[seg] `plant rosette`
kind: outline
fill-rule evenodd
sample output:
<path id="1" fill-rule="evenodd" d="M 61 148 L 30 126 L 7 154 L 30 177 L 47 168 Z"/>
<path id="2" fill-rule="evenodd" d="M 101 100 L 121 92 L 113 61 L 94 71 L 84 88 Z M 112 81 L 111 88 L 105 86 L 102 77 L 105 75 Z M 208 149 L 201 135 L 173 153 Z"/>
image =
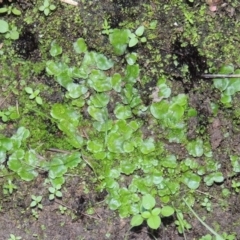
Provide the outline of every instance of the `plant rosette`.
<path id="1" fill-rule="evenodd" d="M 156 204 L 155 198 L 151 195 L 149 194 L 147 194 L 143 196 L 141 204 L 141 209 L 140 214 L 135 215 L 131 220 L 131 226 L 133 227 L 141 225 L 145 219 L 147 221 L 147 225 L 152 229 L 156 229 L 160 227 L 161 223 L 161 219 L 160 215 L 163 217 L 168 217 L 174 214 L 174 210 L 173 208 L 169 206 L 165 206 L 161 208 L 155 208 L 155 204 Z"/>

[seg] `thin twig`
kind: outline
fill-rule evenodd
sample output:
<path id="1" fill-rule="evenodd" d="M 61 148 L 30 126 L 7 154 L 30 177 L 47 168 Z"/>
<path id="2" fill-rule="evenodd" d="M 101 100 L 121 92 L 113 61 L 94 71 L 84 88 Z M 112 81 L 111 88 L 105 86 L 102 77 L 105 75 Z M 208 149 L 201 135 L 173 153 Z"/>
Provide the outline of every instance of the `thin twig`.
<path id="1" fill-rule="evenodd" d="M 18 116 L 20 116 L 19 109 L 19 105 L 17 100 L 16 103 L 16 108 Z"/>
<path id="2" fill-rule="evenodd" d="M 0 178 L 4 178 L 8 176 L 14 175 L 16 173 L 12 172 L 14 173 L 10 173 L 5 175 L 0 175 Z"/>
<path id="3" fill-rule="evenodd" d="M 72 153 L 72 152 L 65 150 L 58 149 L 54 148 L 50 148 L 48 149 L 47 150 L 47 151 L 61 153 Z"/>
<path id="4" fill-rule="evenodd" d="M 4 103 L 9 96 L 8 94 L 0 103 L 0 106 Z"/>
<path id="5" fill-rule="evenodd" d="M 55 201 L 56 203 L 65 207 L 74 212 L 77 212 L 75 210 L 68 206 L 63 203 L 62 203 L 55 199 Z"/>
<path id="6" fill-rule="evenodd" d="M 223 237 L 221 236 L 213 229 L 204 222 L 198 215 L 191 207 L 183 197 L 183 200 L 189 209 L 192 213 L 204 227 L 210 231 L 214 236 L 215 234 L 215 237 L 219 240 L 223 240 Z"/>
<path id="7" fill-rule="evenodd" d="M 87 157 L 83 155 L 82 156 L 81 154 L 82 158 L 93 171 L 96 177 L 97 177 L 97 175 L 94 168 L 90 162 L 86 159 Z"/>
<path id="8" fill-rule="evenodd" d="M 77 211 L 73 209 L 67 205 L 66 205 L 63 203 L 62 203 L 55 199 L 55 201 L 56 203 L 65 207 L 76 213 Z M 102 218 L 101 217 L 97 215 L 98 217 L 99 218 L 86 214 L 81 212 L 81 214 L 90 218 L 92 218 L 98 220 L 102 220 Z"/>
<path id="9" fill-rule="evenodd" d="M 202 74 L 201 77 L 206 78 L 240 78 L 240 74 Z"/>
<path id="10" fill-rule="evenodd" d="M 62 0 L 60 1 L 71 5 L 76 6 L 78 5 L 78 2 L 71 0 Z"/>

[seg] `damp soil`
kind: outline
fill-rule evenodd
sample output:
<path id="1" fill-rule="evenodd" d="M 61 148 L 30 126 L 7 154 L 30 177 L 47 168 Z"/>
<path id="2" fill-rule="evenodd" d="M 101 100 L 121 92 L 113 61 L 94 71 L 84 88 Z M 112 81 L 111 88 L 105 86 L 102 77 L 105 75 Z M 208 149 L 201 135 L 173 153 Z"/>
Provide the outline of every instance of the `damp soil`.
<path id="1" fill-rule="evenodd" d="M 111 27 L 119 27 L 122 22 L 131 19 L 141 19 L 144 4 L 148 4 L 152 11 L 151 19 L 156 19 L 159 24 L 154 38 L 150 40 L 155 49 L 149 49 L 143 46 L 135 49 L 140 56 L 139 63 L 142 70 L 151 80 L 137 86 L 141 93 L 144 104 L 149 105 L 151 101 L 149 97 L 156 84 L 158 78 L 156 71 L 163 72 L 171 79 L 173 93 L 188 93 L 190 106 L 194 107 L 197 111 L 198 115 L 189 119 L 188 124 L 188 136 L 189 140 L 205 134 L 209 135 L 214 158 L 219 160 L 225 173 L 225 186 L 230 188 L 231 183 L 227 176 L 230 170 L 229 161 L 229 152 L 240 154 L 240 135 L 239 120 L 233 116 L 233 109 L 228 109 L 228 114 L 221 108 L 216 116 L 213 112 L 210 104 L 219 100 L 219 93 L 211 87 L 211 80 L 201 79 L 200 75 L 206 71 L 208 58 L 204 57 L 200 39 L 198 48 L 183 37 L 183 29 L 174 26 L 171 19 L 179 13 L 178 8 L 173 6 L 166 15 L 164 10 L 157 8 L 155 1 L 119 0 L 103 0 L 100 7 L 98 1 L 92 1 L 88 4 L 80 6 L 77 10 L 82 19 L 83 28 L 79 29 L 73 24 L 69 27 L 62 21 L 61 26 L 62 37 L 70 42 L 79 37 L 85 38 L 90 49 L 104 52 L 109 50 L 107 44 L 107 37 L 99 34 L 99 26 L 93 25 L 97 22 L 102 21 L 103 15 L 108 16 Z M 66 176 L 66 183 L 62 191 L 63 199 L 48 200 L 49 193 L 44 185 L 46 176 L 40 174 L 35 180 L 29 183 L 16 179 L 12 182 L 19 188 L 10 195 L 5 195 L 0 191 L 0 202 L 1 206 L 0 215 L 0 240 L 8 239 L 10 234 L 21 237 L 25 240 L 32 240 L 36 239 L 45 240 L 102 240 L 106 239 L 115 240 L 131 239 L 138 240 L 158 239 L 173 240 L 184 239 L 184 235 L 179 235 L 174 224 L 175 219 L 163 220 L 162 226 L 157 231 L 149 231 L 146 225 L 136 228 L 130 229 L 130 219 L 120 219 L 117 213 L 109 210 L 104 201 L 107 193 L 96 191 L 96 184 L 88 181 L 93 171 L 89 168 L 84 176 Z M 229 233 L 234 232 L 240 237 L 240 200 L 238 194 L 231 193 L 227 203 L 219 204 L 218 199 L 222 190 L 221 186 L 215 185 L 210 188 L 203 187 L 198 190 L 217 197 L 212 201 L 214 206 L 214 212 L 206 213 L 205 208 L 194 209 L 201 216 L 205 216 L 205 221 L 213 226 L 219 226 L 220 230 L 224 230 Z M 15 50 L 20 58 L 32 61 L 41 61 L 40 49 L 41 41 L 38 37 L 38 28 L 33 26 L 25 26 L 15 46 Z M 187 239 L 198 239 L 208 233 L 205 227 L 201 225 L 197 219 L 189 215 L 187 219 L 192 225 L 192 230 L 185 233 Z M 38 220 L 33 215 L 30 207 L 31 195 L 43 195 L 43 209 L 38 211 Z M 169 144 L 165 147 L 182 160 L 188 155 L 179 144 Z M 212 21 L 221 18 L 224 25 L 224 18 L 231 18 L 225 9 L 219 9 L 219 13 L 213 16 L 206 9 L 206 18 L 212 17 Z M 167 54 L 174 54 L 175 58 L 162 65 L 155 61 L 153 52 L 157 49 L 162 59 L 167 58 Z M 62 89 L 56 88 L 48 99 L 52 104 L 62 100 Z M 45 75 L 44 71 L 39 73 L 37 81 L 54 86 L 53 80 Z M 23 1 L 17 1 L 23 12 L 34 8 L 30 0 L 27 4 Z M 190 70 L 187 77 L 179 69 L 186 64 Z M 201 28 L 203 39 L 208 30 L 202 23 Z M 238 105 L 240 98 L 238 94 L 233 105 Z M 64 214 L 59 211 L 59 206 L 66 207 Z M 63 14 L 65 6 L 60 6 L 61 12 L 55 16 Z M 191 6 L 193 11 L 200 6 L 196 4 Z M 240 182 L 240 175 L 234 177 L 236 182 Z M 93 215 L 87 211 L 91 208 L 95 209 Z M 43 27 L 42 23 L 36 22 L 36 26 Z M 218 58 L 216 64 L 225 61 Z M 180 66 L 174 65 L 174 60 L 179 62 Z M 8 128 L 10 136 L 12 130 L 10 125 Z M 0 186 L 4 179 L 0 178 Z M 237 16 L 232 16 L 233 22 Z M 219 21 L 216 25 L 221 28 Z M 159 1 L 164 5 L 166 1 Z M 0 97 L 0 102 L 5 99 Z M 108 107 L 114 109 L 113 105 Z M 178 20 L 184 21 L 184 18 Z M 204 4 L 203 0 L 200 4 Z M 1 108 L 5 107 L 1 104 Z"/>

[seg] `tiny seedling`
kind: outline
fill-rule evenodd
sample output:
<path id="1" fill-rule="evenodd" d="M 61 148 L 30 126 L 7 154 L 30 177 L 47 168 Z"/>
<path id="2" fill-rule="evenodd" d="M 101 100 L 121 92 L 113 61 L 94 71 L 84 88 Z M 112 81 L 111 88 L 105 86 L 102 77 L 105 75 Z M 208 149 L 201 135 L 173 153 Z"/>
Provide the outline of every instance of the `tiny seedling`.
<path id="1" fill-rule="evenodd" d="M 185 220 L 183 215 L 181 211 L 180 210 L 176 210 L 176 214 L 177 220 L 175 222 L 176 227 L 177 225 L 177 229 L 179 233 L 185 235 L 185 231 L 188 230 L 192 229 L 191 228 L 191 225 Z"/>
<path id="2" fill-rule="evenodd" d="M 131 221 L 131 226 L 133 226 L 133 227 L 141 225 L 145 219 L 147 221 L 147 225 L 152 229 L 156 229 L 160 227 L 161 223 L 161 220 L 160 215 L 162 215 L 164 217 L 168 217 L 174 214 L 174 210 L 173 208 L 169 206 L 165 206 L 162 208 L 155 208 L 155 204 L 156 204 L 155 198 L 151 195 L 149 194 L 145 194 L 147 195 L 143 196 L 141 205 L 140 214 L 134 215 Z"/>
<path id="3" fill-rule="evenodd" d="M 194 19 L 194 14 L 192 12 L 184 11 L 184 15 L 186 20 L 187 21 L 191 24 L 195 23 L 194 22 L 193 17 Z"/>
<path id="4" fill-rule="evenodd" d="M 223 239 L 226 240 L 236 240 L 236 236 L 233 234 L 227 234 L 225 231 L 222 235 Z M 203 236 L 198 240 L 214 240 L 217 239 L 212 236 L 212 235 L 208 234 Z"/>
<path id="5" fill-rule="evenodd" d="M 8 179 L 8 182 L 3 185 L 3 187 L 4 191 L 3 189 L 4 194 L 9 194 L 7 193 L 12 194 L 15 188 L 16 190 L 17 188 L 18 187 L 14 184 L 13 184 L 11 179 Z"/>
<path id="6" fill-rule="evenodd" d="M 135 33 L 131 33 L 129 36 L 130 40 L 129 41 L 129 47 L 133 47 L 137 45 L 139 41 L 143 43 L 147 41 L 146 37 L 142 37 L 142 36 L 144 32 L 144 28 L 145 30 L 144 26 L 140 26 L 136 29 Z"/>
<path id="7" fill-rule="evenodd" d="M 208 212 L 212 211 L 212 204 L 209 199 L 208 197 L 205 197 L 202 203 L 201 202 L 201 206 L 205 207 Z"/>
<path id="8" fill-rule="evenodd" d="M 39 12 L 40 11 L 44 12 L 45 16 L 47 16 L 51 13 L 50 12 L 55 10 L 56 8 L 57 7 L 53 4 L 51 4 L 49 0 L 44 0 L 43 6 L 42 4 L 39 8 Z"/>
<path id="9" fill-rule="evenodd" d="M 61 214 L 65 214 L 65 213 L 67 209 L 67 208 L 61 205 L 60 204 L 59 209 Z"/>
<path id="10" fill-rule="evenodd" d="M 5 38 L 15 40 L 19 38 L 19 34 L 18 30 L 16 26 L 10 24 L 10 25 L 4 20 L 0 20 L 0 33 L 1 33 L 5 34 Z"/>
<path id="11" fill-rule="evenodd" d="M 216 240 L 223 240 L 223 237 L 218 234 L 217 232 L 204 222 L 192 208 L 187 202 L 184 198 L 183 201 L 184 201 L 186 205 L 192 213 L 205 228 L 213 234 L 216 238 Z"/>
<path id="12" fill-rule="evenodd" d="M 112 30 L 111 27 L 108 22 L 108 20 L 109 19 L 105 18 L 103 23 L 102 26 L 103 31 L 102 29 L 102 34 L 104 34 L 108 35 L 112 33 L 113 32 L 113 28 Z"/>
<path id="13" fill-rule="evenodd" d="M 8 5 L 10 6 L 7 6 L 0 8 L 0 13 L 5 13 L 9 15 L 12 13 L 13 14 L 17 16 L 21 15 L 21 11 L 16 8 L 12 5 Z"/>
<path id="14" fill-rule="evenodd" d="M 225 240 L 236 240 L 237 238 L 236 237 L 236 233 L 229 234 L 225 232 L 224 231 L 222 235 Z"/>
<path id="15" fill-rule="evenodd" d="M 10 240 L 21 240 L 23 238 L 19 236 L 17 236 L 13 235 L 15 234 L 10 234 L 10 238 L 7 239 Z"/>
<path id="16" fill-rule="evenodd" d="M 232 185 L 231 185 L 233 189 L 234 189 L 236 193 L 239 193 L 240 189 L 240 182 L 236 182 L 235 180 L 232 180 Z"/>
<path id="17" fill-rule="evenodd" d="M 43 99 L 39 96 L 40 90 L 36 89 L 38 90 L 32 91 L 34 90 L 30 87 L 25 87 L 25 91 L 29 94 L 29 99 L 35 99 L 36 103 L 40 105 L 44 104 L 43 103 L 42 100 Z"/>
<path id="18" fill-rule="evenodd" d="M 60 191 L 61 187 L 62 186 L 58 184 L 56 187 L 49 187 L 49 193 L 50 191 L 49 200 L 52 200 L 56 197 L 61 198 L 62 196 L 62 192 Z"/>
<path id="19" fill-rule="evenodd" d="M 32 214 L 34 218 L 38 219 L 39 217 L 39 215 L 37 211 L 33 209 L 32 210 Z"/>
<path id="20" fill-rule="evenodd" d="M 3 122 L 7 122 L 8 120 L 8 115 L 7 117 L 8 114 L 6 112 L 2 111 L 0 111 L 0 116 Z"/>
<path id="21" fill-rule="evenodd" d="M 0 117 L 4 123 L 5 122 L 6 122 L 10 120 L 14 120 L 18 118 L 19 118 L 19 111 L 18 113 L 17 108 L 13 107 L 9 107 L 8 110 L 6 110 L 0 111 Z"/>
<path id="22" fill-rule="evenodd" d="M 203 236 L 198 240 L 212 240 L 213 239 L 211 235 L 209 234 Z"/>
<path id="23" fill-rule="evenodd" d="M 34 208 L 35 207 L 40 209 L 44 208 L 43 207 L 41 203 L 42 199 L 42 196 L 38 196 L 33 195 L 31 196 L 32 200 L 32 203 L 31 201 L 30 207 Z"/>

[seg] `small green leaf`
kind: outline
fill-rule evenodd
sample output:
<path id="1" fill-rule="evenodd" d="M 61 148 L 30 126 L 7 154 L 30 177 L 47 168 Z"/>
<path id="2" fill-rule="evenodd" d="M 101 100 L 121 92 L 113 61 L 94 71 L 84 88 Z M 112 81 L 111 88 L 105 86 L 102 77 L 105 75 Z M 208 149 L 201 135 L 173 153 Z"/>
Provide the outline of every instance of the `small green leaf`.
<path id="1" fill-rule="evenodd" d="M 149 154 L 149 153 L 154 151 L 155 149 L 154 139 L 153 138 L 149 138 L 145 140 L 144 140 L 141 145 L 140 147 L 140 151 L 144 154 Z"/>
<path id="2" fill-rule="evenodd" d="M 57 190 L 56 195 L 57 197 L 61 198 L 62 196 L 62 192 L 58 191 Z"/>
<path id="3" fill-rule="evenodd" d="M 53 75 L 57 76 L 56 81 L 63 87 L 67 88 L 67 85 L 73 82 L 72 78 L 69 75 L 67 70 L 64 70 L 60 71 L 55 68 L 56 69 L 50 69 L 52 70 L 48 69 L 51 71 L 56 71 L 56 70 L 59 72 L 55 73 L 57 72 L 53 72 Z M 61 67 L 61 65 L 58 66 Z M 53 67 L 55 66 L 50 66 Z"/>
<path id="4" fill-rule="evenodd" d="M 125 140 L 123 136 L 121 136 L 121 134 L 117 132 L 110 132 L 107 137 L 107 146 L 109 151 L 111 152 L 118 153 L 122 153 L 124 152 L 123 145 Z"/>
<path id="5" fill-rule="evenodd" d="M 88 141 L 87 145 L 87 149 L 91 152 L 95 153 L 100 152 L 103 150 L 103 144 L 100 142 L 96 140 L 92 140 L 94 141 Z"/>
<path id="6" fill-rule="evenodd" d="M 230 158 L 233 169 L 234 172 L 239 173 L 240 171 L 240 161 L 239 156 L 235 155 L 231 155 Z"/>
<path id="7" fill-rule="evenodd" d="M 17 15 L 21 15 L 21 11 L 16 8 L 13 8 L 12 11 L 13 14 L 19 16 Z"/>
<path id="8" fill-rule="evenodd" d="M 148 194 L 147 194 L 143 196 L 142 200 L 142 204 L 143 208 L 147 210 L 151 210 L 155 205 L 156 203 L 155 199 L 152 195 Z"/>
<path id="9" fill-rule="evenodd" d="M 58 44 L 57 44 L 56 40 L 53 40 L 51 44 L 50 55 L 54 57 L 60 55 L 62 52 L 62 47 Z"/>
<path id="10" fill-rule="evenodd" d="M 127 44 L 129 40 L 129 36 L 130 32 L 128 29 L 114 29 L 112 33 L 109 36 L 110 43 L 112 44 L 114 51 L 116 55 L 120 55 L 124 54 L 125 51 L 127 47 Z"/>
<path id="11" fill-rule="evenodd" d="M 161 219 L 160 217 L 155 215 L 151 215 L 147 220 L 147 223 L 150 228 L 154 229 L 158 229 L 160 227 L 161 223 Z"/>
<path id="12" fill-rule="evenodd" d="M 49 189 L 48 189 L 50 193 L 53 193 L 51 194 L 55 193 L 55 188 L 53 187 L 49 187 Z"/>
<path id="13" fill-rule="evenodd" d="M 53 61 L 47 61 L 46 64 L 46 70 L 49 75 L 53 75 L 58 76 L 67 66 L 62 63 L 60 63 Z"/>
<path id="14" fill-rule="evenodd" d="M 40 6 L 39 9 L 40 11 L 44 11 L 45 7 L 44 6 Z"/>
<path id="15" fill-rule="evenodd" d="M 134 146 L 135 148 L 134 144 L 135 143 L 130 141 L 128 142 L 124 142 L 123 147 L 124 151 L 128 153 L 132 152 L 133 150 L 134 152 Z"/>
<path id="16" fill-rule="evenodd" d="M 65 124 L 69 125 L 66 129 L 67 132 L 66 133 L 70 131 L 71 132 L 75 133 L 76 132 L 74 126 L 76 126 L 78 124 L 78 120 L 80 116 L 79 113 L 72 108 L 70 107 L 66 107 L 66 106 L 59 103 L 57 103 L 52 106 L 52 108 L 51 113 L 50 113 L 52 117 L 56 119 L 61 120 L 62 126 L 64 126 L 64 119 L 67 123 Z M 69 128 L 72 126 L 73 126 L 73 129 Z M 73 124 L 70 126 L 70 123 Z"/>
<path id="17" fill-rule="evenodd" d="M 52 11 L 56 9 L 56 6 L 52 4 L 49 6 L 50 11 L 51 10 Z"/>
<path id="18" fill-rule="evenodd" d="M 9 26 L 7 22 L 3 20 L 0 19 L 0 33 L 7 33 L 5 32 L 9 31 Z"/>
<path id="19" fill-rule="evenodd" d="M 49 177 L 52 178 L 60 177 L 65 173 L 67 172 L 67 168 L 64 164 L 62 160 L 58 158 L 53 158 L 49 164 Z"/>
<path id="20" fill-rule="evenodd" d="M 111 79 L 111 83 L 113 88 L 116 92 L 120 92 L 121 91 L 121 87 L 122 79 L 120 74 L 119 73 L 115 73 L 112 77 Z"/>
<path id="21" fill-rule="evenodd" d="M 109 207 L 111 210 L 115 210 L 119 208 L 121 205 L 121 201 L 120 201 L 117 199 L 112 198 L 109 203 Z"/>
<path id="22" fill-rule="evenodd" d="M 166 114 L 167 114 L 169 108 L 169 104 L 168 102 L 163 100 L 163 101 L 155 103 L 152 104 L 150 108 L 150 111 L 153 116 L 157 119 L 161 119 L 166 118 Z"/>
<path id="23" fill-rule="evenodd" d="M 4 13 L 8 12 L 8 9 L 5 7 L 1 8 L 0 9 L 0 13 Z"/>
<path id="24" fill-rule="evenodd" d="M 127 162 L 122 162 L 121 165 L 121 172 L 127 175 L 128 175 L 132 174 L 135 170 L 136 168 L 136 164 Z"/>
<path id="25" fill-rule="evenodd" d="M 129 45 L 129 47 L 135 47 L 133 46 L 137 45 L 138 41 L 137 37 L 132 37 L 134 38 L 130 38 Z"/>
<path id="26" fill-rule="evenodd" d="M 38 104 L 41 105 L 43 104 L 42 98 L 38 96 L 35 98 L 35 99 Z"/>
<path id="27" fill-rule="evenodd" d="M 214 86 L 221 91 L 224 91 L 227 87 L 229 83 L 229 79 L 227 78 L 223 78 L 225 79 L 214 79 L 213 82 L 214 82 Z"/>
<path id="28" fill-rule="evenodd" d="M 201 157 L 203 154 L 203 142 L 199 137 L 197 140 L 189 142 L 187 145 L 187 149 L 190 155 L 194 156 L 195 157 Z"/>
<path id="29" fill-rule="evenodd" d="M 136 35 L 138 36 L 142 36 L 144 32 L 144 26 L 139 26 L 135 32 Z"/>
<path id="30" fill-rule="evenodd" d="M 179 121 L 182 117 L 184 113 L 184 109 L 181 105 L 177 104 L 172 104 L 169 108 L 169 113 L 168 111 L 169 117 L 169 118 L 173 118 L 177 121 Z"/>
<path id="31" fill-rule="evenodd" d="M 25 91 L 29 94 L 32 94 L 33 93 L 33 89 L 30 87 L 25 87 Z"/>
<path id="32" fill-rule="evenodd" d="M 105 108 L 97 108 L 93 106 L 89 106 L 87 109 L 87 110 L 91 117 L 92 117 L 97 121 L 103 122 L 107 120 L 108 116 L 107 109 Z"/>
<path id="33" fill-rule="evenodd" d="M 99 93 L 99 94 L 92 95 L 90 98 L 90 101 L 88 103 L 89 105 L 93 105 L 93 106 L 98 108 L 105 107 L 109 102 L 110 98 L 108 94 L 103 93 Z"/>
<path id="34" fill-rule="evenodd" d="M 173 215 L 174 211 L 174 209 L 172 207 L 168 206 L 164 206 L 161 210 L 161 215 L 165 217 L 169 217 L 169 216 Z"/>
<path id="35" fill-rule="evenodd" d="M 138 215 L 133 216 L 130 223 L 132 227 L 139 226 L 143 223 L 143 219 L 141 215 L 140 214 L 136 214 Z"/>
<path id="36" fill-rule="evenodd" d="M 160 164 L 166 168 L 171 168 L 173 169 L 177 167 L 178 166 L 177 161 L 177 159 L 175 155 L 167 155 L 167 156 L 162 158 L 160 162 Z"/>
<path id="37" fill-rule="evenodd" d="M 0 150 L 0 164 L 4 163 L 6 159 L 6 158 L 7 154 L 6 156 L 6 151 L 1 149 Z"/>
<path id="38" fill-rule="evenodd" d="M 16 172 L 23 167 L 22 166 L 21 160 L 24 158 L 25 154 L 24 150 L 20 149 L 16 151 L 9 157 L 9 159 L 7 163 L 9 167 L 11 170 Z"/>
<path id="39" fill-rule="evenodd" d="M 115 109 L 114 112 L 114 113 L 118 119 L 127 119 L 132 117 L 131 107 L 130 109 L 130 107 L 126 105 L 127 106 L 120 104 L 118 104 Z"/>
<path id="40" fill-rule="evenodd" d="M 82 161 L 81 156 L 82 155 L 78 152 L 74 152 L 68 155 L 63 157 L 63 160 L 64 164 L 66 167 L 71 169 L 75 167 Z M 62 185 L 60 184 L 59 184 L 60 186 Z"/>
<path id="41" fill-rule="evenodd" d="M 220 100 L 223 104 L 227 104 L 231 103 L 232 99 L 231 95 L 229 95 L 225 94 L 225 92 L 221 94 L 221 100 Z"/>
<path id="42" fill-rule="evenodd" d="M 90 73 L 88 82 L 90 86 L 91 87 L 92 87 L 98 92 L 103 92 L 108 91 L 112 89 L 111 80 L 111 78 L 107 77 L 103 71 L 94 69 L 96 70 L 92 70 L 91 75 Z"/>
<path id="43" fill-rule="evenodd" d="M 129 54 L 126 56 L 127 63 L 130 65 L 136 64 L 135 63 L 137 59 L 137 53 L 134 52 Z"/>
<path id="44" fill-rule="evenodd" d="M 96 53 L 95 55 L 95 59 L 97 66 L 100 70 L 108 70 L 113 67 L 113 61 L 108 59 L 107 58 L 107 57 L 102 54 Z"/>
<path id="45" fill-rule="evenodd" d="M 142 218 L 145 218 L 146 219 L 150 217 L 151 215 L 152 214 L 148 211 L 143 211 L 141 214 Z"/>
<path id="46" fill-rule="evenodd" d="M 54 194 L 50 194 L 49 196 L 49 200 L 53 200 L 55 197 L 55 195 Z"/>
<path id="47" fill-rule="evenodd" d="M 189 188 L 194 190 L 198 188 L 200 184 L 201 180 L 201 178 L 197 175 L 193 173 L 188 171 L 189 172 L 185 172 L 183 175 L 183 181 Z"/>
<path id="48" fill-rule="evenodd" d="M 47 17 L 49 15 L 50 11 L 50 9 L 49 8 L 45 8 L 44 11 L 44 13 Z"/>
<path id="49" fill-rule="evenodd" d="M 152 215 L 156 215 L 156 216 L 160 214 L 161 213 L 161 209 L 159 208 L 154 208 L 151 212 Z"/>
<path id="50" fill-rule="evenodd" d="M 147 42 L 147 38 L 145 37 L 143 37 L 139 40 L 143 43 Z"/>
<path id="51" fill-rule="evenodd" d="M 38 203 L 42 201 L 42 196 L 37 196 L 36 200 Z"/>
<path id="52" fill-rule="evenodd" d="M 30 167 L 23 168 L 25 169 L 21 168 L 19 169 L 17 173 L 18 173 L 18 174 L 21 178 L 22 179 L 26 181 L 30 181 L 34 179 L 34 178 L 38 176 L 38 173 L 33 169 L 35 168 L 33 168 L 29 166 Z"/>
<path id="53" fill-rule="evenodd" d="M 66 88 L 67 88 L 69 96 L 74 99 L 78 98 L 83 95 L 87 93 L 88 89 L 88 88 L 81 84 L 82 85 L 74 83 L 69 83 Z"/>
<path id="54" fill-rule="evenodd" d="M 87 51 L 87 46 L 83 38 L 78 38 L 76 42 L 74 42 L 73 46 L 76 53 L 81 54 L 79 53 L 83 53 Z"/>
<path id="55" fill-rule="evenodd" d="M 206 186 L 211 186 L 214 182 L 221 183 L 224 181 L 224 178 L 222 173 L 220 172 L 215 172 L 213 173 L 212 173 L 204 177 L 204 182 L 208 185 Z"/>
<path id="56" fill-rule="evenodd" d="M 4 150 L 8 150 L 8 151 L 12 149 L 13 147 L 13 143 L 11 139 L 3 137 L 2 139 L 0 136 L 0 143 L 2 148 L 4 148 L 2 149 L 0 147 L 0 151 L 4 149 Z"/>
<path id="57" fill-rule="evenodd" d="M 227 65 L 225 65 L 220 68 L 219 73 L 222 74 L 232 74 L 234 71 L 234 66 L 231 64 Z"/>
<path id="58" fill-rule="evenodd" d="M 57 177 L 53 179 L 50 179 L 50 181 L 53 187 L 57 187 L 55 186 L 64 184 L 65 180 L 63 176 L 59 176 L 61 177 Z"/>
<path id="59" fill-rule="evenodd" d="M 37 203 L 36 201 L 32 201 L 30 205 L 30 207 L 34 207 L 38 204 Z"/>

